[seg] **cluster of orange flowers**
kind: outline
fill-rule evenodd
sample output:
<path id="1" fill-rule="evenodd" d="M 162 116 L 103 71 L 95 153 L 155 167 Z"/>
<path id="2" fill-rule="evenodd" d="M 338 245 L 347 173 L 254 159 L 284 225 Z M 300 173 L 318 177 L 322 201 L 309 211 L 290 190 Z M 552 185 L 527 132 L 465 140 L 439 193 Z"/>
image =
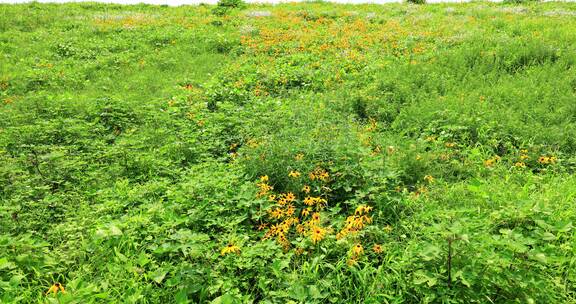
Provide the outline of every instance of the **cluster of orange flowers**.
<path id="1" fill-rule="evenodd" d="M 63 285 L 59 283 L 56 283 L 52 285 L 46 293 L 46 295 L 48 295 L 52 294 L 57 295 L 59 292 L 65 294 L 66 292 L 66 291 Z"/>
<path id="2" fill-rule="evenodd" d="M 272 188 L 269 184 L 269 176 L 261 176 L 257 184 L 259 190 L 258 197 L 268 195 L 268 201 L 272 204 L 266 211 L 269 221 L 260 224 L 258 230 L 264 231 L 263 240 L 272 239 L 276 240 L 286 251 L 291 248 L 290 236 L 299 235 L 308 239 L 314 244 L 318 244 L 334 231 L 331 227 L 322 225 L 321 211 L 328 205 L 328 200 L 321 195 L 309 195 L 313 191 L 309 185 L 303 185 L 300 195 L 290 192 L 276 194 L 271 192 Z M 357 234 L 373 221 L 371 215 L 373 207 L 365 205 L 361 205 L 354 210 L 354 214 L 347 217 L 344 227 L 337 233 L 336 238 L 340 239 Z M 355 242 L 349 251 L 347 259 L 348 265 L 355 266 L 360 258 L 365 254 L 365 249 L 360 242 Z M 328 181 L 330 174 L 322 168 L 317 168 L 308 174 L 312 181 Z M 222 249 L 222 255 L 230 253 L 239 253 L 240 249 L 234 245 L 230 245 Z M 382 245 L 374 244 L 372 250 L 376 255 L 383 252 Z M 292 178 L 301 178 L 302 173 L 292 170 L 287 175 Z M 304 248 L 297 247 L 294 252 L 299 255 L 304 253 Z M 428 178 L 430 183 L 432 178 Z"/>
<path id="3" fill-rule="evenodd" d="M 418 26 L 406 24 L 394 19 L 389 20 L 383 25 L 376 24 L 368 19 L 358 16 L 348 15 L 345 23 L 337 22 L 332 18 L 327 18 L 323 16 L 316 16 L 312 19 L 310 14 L 301 12 L 275 12 L 275 19 L 257 19 L 258 35 L 246 34 L 241 37 L 241 43 L 252 52 L 274 55 L 283 54 L 291 54 L 302 52 L 309 54 L 344 56 L 351 53 L 356 53 L 363 56 L 376 46 L 384 46 L 379 48 L 377 52 L 385 52 L 404 56 L 421 54 L 433 47 L 426 38 L 443 35 L 442 31 L 419 31 Z M 415 36 L 423 39 L 409 48 L 403 43 L 407 36 Z M 277 23 L 283 24 L 283 28 L 278 28 Z"/>
<path id="4" fill-rule="evenodd" d="M 261 197 L 267 195 L 272 189 L 273 191 L 273 187 L 268 184 L 269 178 L 267 175 L 260 177 L 260 183 L 257 183 L 257 187 L 258 186 L 260 190 L 257 195 L 257 197 Z"/>
<path id="5" fill-rule="evenodd" d="M 308 206 L 318 206 L 319 208 L 323 207 L 327 204 L 327 200 L 320 197 L 315 197 L 307 196 L 303 201 L 304 204 Z"/>
<path id="6" fill-rule="evenodd" d="M 366 131 L 368 132 L 372 132 L 377 130 L 378 126 L 378 125 L 377 121 L 373 118 L 369 118 L 369 126 L 366 127 Z"/>
<path id="7" fill-rule="evenodd" d="M 497 155 L 484 161 L 484 166 L 489 167 L 491 167 L 495 165 L 495 164 L 501 160 L 501 157 Z"/>
<path id="8" fill-rule="evenodd" d="M 516 162 L 514 165 L 515 167 L 522 168 L 526 167 L 526 165 L 525 161 L 529 159 L 529 156 L 527 155 L 528 151 L 529 150 L 523 149 L 519 151 L 521 152 L 521 154 L 519 158 L 520 158 L 520 161 Z"/>
<path id="9" fill-rule="evenodd" d="M 523 168 L 527 167 L 527 163 L 530 159 L 529 153 L 528 149 L 521 149 L 520 154 L 514 164 L 514 167 L 519 168 Z M 542 155 L 537 158 L 537 163 L 543 165 L 549 165 L 557 163 L 557 157 L 553 156 Z M 484 165 L 487 167 L 491 167 L 501 160 L 500 156 L 495 156 L 484 161 Z"/>
<path id="10" fill-rule="evenodd" d="M 268 218 L 270 219 L 270 223 L 264 223 L 259 226 L 259 230 L 267 230 L 264 235 L 263 239 L 268 239 L 275 238 L 286 250 L 291 246 L 288 238 L 293 227 L 296 233 L 308 237 L 315 244 L 323 240 L 331 229 L 327 228 L 321 226 L 321 220 L 320 211 L 324 209 L 329 202 L 321 196 L 314 196 L 308 195 L 312 190 L 309 185 L 304 185 L 301 190 L 303 199 L 298 199 L 296 194 L 291 192 L 276 194 L 272 193 L 273 187 L 268 184 L 269 180 L 268 176 L 261 176 L 257 186 L 259 188 L 258 197 L 268 195 L 268 201 L 273 204 L 267 211 Z M 325 170 L 321 168 L 317 168 L 308 174 L 312 181 L 317 180 L 324 182 L 329 181 L 329 173 Z M 292 170 L 287 175 L 292 178 L 300 178 L 302 173 Z"/>
<path id="11" fill-rule="evenodd" d="M 372 218 L 368 214 L 372 211 L 372 207 L 362 205 L 357 207 L 355 211 L 354 215 L 349 216 L 346 220 L 346 224 L 342 230 L 336 235 L 336 238 L 339 239 L 343 238 L 351 234 L 355 234 L 364 228 L 366 224 L 370 224 L 372 222 Z"/>
<path id="12" fill-rule="evenodd" d="M 289 175 L 288 173 L 289 177 L 291 177 L 295 178 L 300 177 L 301 173 L 297 171 L 290 171 Z"/>
<path id="13" fill-rule="evenodd" d="M 288 249 L 290 245 L 287 235 L 290 231 L 292 226 L 298 225 L 299 221 L 298 217 L 289 217 L 277 224 L 271 226 L 268 230 L 264 236 L 264 240 L 276 237 L 277 241 L 281 245 L 286 249 Z M 265 228 L 266 224 L 264 227 Z"/>
<path id="14" fill-rule="evenodd" d="M 356 243 L 350 250 L 349 257 L 347 261 L 347 263 L 349 266 L 353 266 L 357 265 L 357 261 L 360 256 L 364 253 L 364 249 L 362 245 L 360 243 Z"/>
<path id="15" fill-rule="evenodd" d="M 329 173 L 325 170 L 321 168 L 316 168 L 316 169 L 309 173 L 309 176 L 310 180 L 314 181 L 315 180 L 320 180 L 324 182 L 328 181 L 329 179 Z"/>
<path id="16" fill-rule="evenodd" d="M 239 254 L 240 254 L 240 247 L 231 243 L 225 247 L 221 249 L 221 255 L 224 255 L 232 253 Z"/>
<path id="17" fill-rule="evenodd" d="M 347 265 L 351 266 L 355 266 L 358 264 L 357 262 L 360 257 L 365 253 L 364 248 L 361 243 L 356 243 L 349 251 L 347 263 Z M 381 244 L 374 244 L 372 248 L 372 251 L 376 254 L 381 254 L 384 250 Z"/>
<path id="18" fill-rule="evenodd" d="M 538 159 L 538 163 L 543 164 L 552 164 L 556 163 L 557 159 L 555 156 L 540 156 Z"/>

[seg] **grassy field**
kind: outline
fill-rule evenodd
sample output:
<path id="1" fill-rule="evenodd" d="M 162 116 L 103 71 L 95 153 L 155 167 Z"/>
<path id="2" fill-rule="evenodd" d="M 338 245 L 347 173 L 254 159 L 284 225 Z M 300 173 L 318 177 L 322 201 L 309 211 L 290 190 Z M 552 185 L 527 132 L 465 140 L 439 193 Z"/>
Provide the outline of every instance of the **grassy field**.
<path id="1" fill-rule="evenodd" d="M 48 4 L 0 5 L 0 303 L 572 303 L 576 302 L 576 17 L 576 3 L 504 4 L 478 2 L 465 4 L 407 5 L 341 5 L 314 3 L 276 5 L 164 7 L 91 4 Z"/>

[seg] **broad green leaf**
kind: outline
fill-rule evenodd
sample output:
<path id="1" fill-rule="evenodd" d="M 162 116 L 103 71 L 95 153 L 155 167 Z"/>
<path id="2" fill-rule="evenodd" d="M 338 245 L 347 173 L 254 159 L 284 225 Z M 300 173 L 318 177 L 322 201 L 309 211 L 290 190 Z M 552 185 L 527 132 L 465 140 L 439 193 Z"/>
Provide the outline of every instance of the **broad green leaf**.
<path id="1" fill-rule="evenodd" d="M 157 283 L 160 284 L 164 279 L 168 271 L 162 268 L 159 268 L 151 274 L 151 278 Z"/>

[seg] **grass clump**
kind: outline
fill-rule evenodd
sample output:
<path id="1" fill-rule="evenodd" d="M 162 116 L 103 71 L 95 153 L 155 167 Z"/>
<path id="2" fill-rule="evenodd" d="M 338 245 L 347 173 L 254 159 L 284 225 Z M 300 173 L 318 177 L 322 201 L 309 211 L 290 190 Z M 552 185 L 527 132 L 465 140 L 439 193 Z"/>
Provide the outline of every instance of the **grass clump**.
<path id="1" fill-rule="evenodd" d="M 229 14 L 232 10 L 236 9 L 240 9 L 246 7 L 245 1 L 241 0 L 219 0 L 217 3 L 216 7 L 212 10 L 212 13 L 217 16 L 223 16 Z"/>

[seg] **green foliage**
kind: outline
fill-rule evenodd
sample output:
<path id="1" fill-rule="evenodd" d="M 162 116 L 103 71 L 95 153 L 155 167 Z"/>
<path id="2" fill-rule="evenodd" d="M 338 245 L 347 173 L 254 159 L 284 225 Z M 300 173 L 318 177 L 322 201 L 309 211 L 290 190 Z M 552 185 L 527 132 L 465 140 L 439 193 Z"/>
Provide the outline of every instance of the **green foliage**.
<path id="1" fill-rule="evenodd" d="M 316 1 L 302 4 L 250 5 L 234 0 L 194 7 L 130 6 L 97 3 L 0 5 L 0 302 L 5 303 L 498 303 L 575 303 L 576 185 L 576 41 L 573 3 L 523 3 L 523 7 L 497 3 L 409 5 L 339 5 Z"/>
<path id="2" fill-rule="evenodd" d="M 503 3 L 508 4 L 520 4 L 535 3 L 540 2 L 540 0 L 504 0 Z"/>
<path id="3" fill-rule="evenodd" d="M 241 0 L 219 0 L 216 7 L 212 10 L 212 13 L 217 16 L 223 16 L 228 14 L 234 9 L 240 9 L 246 7 L 245 1 Z"/>

